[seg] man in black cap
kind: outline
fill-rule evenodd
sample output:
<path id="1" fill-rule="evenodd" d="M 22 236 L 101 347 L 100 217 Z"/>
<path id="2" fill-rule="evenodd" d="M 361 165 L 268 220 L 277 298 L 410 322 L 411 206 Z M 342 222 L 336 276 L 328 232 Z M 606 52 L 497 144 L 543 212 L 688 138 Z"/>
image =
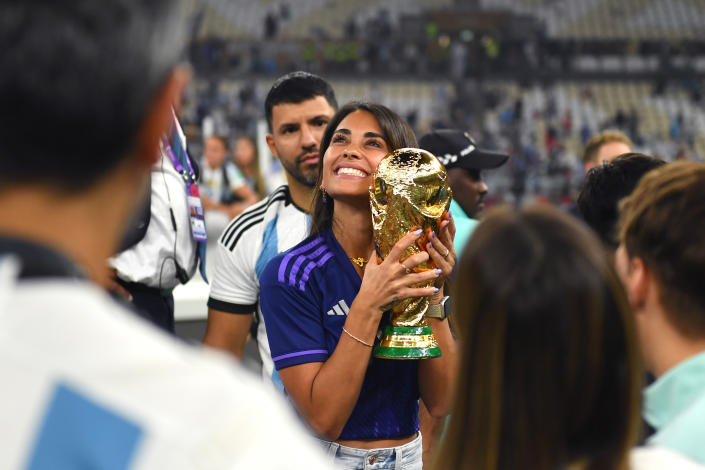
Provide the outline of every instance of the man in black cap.
<path id="1" fill-rule="evenodd" d="M 496 168 L 504 164 L 510 156 L 504 153 L 488 151 L 478 148 L 473 139 L 465 132 L 453 129 L 433 130 L 419 138 L 419 147 L 432 153 L 443 163 L 448 172 L 448 180 L 453 193 L 453 198 L 450 209 L 456 225 L 455 246 L 456 253 L 461 253 L 464 246 L 478 222 L 477 217 L 484 207 L 483 200 L 489 190 L 481 177 L 481 170 Z"/>

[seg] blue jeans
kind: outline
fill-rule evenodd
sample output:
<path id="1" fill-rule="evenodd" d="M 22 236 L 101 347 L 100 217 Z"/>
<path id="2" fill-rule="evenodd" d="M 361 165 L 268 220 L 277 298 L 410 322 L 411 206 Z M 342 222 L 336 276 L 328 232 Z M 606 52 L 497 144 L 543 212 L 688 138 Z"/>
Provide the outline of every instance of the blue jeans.
<path id="1" fill-rule="evenodd" d="M 337 443 L 321 440 L 320 442 L 330 459 L 334 461 L 337 469 L 350 470 L 380 470 L 384 469 L 405 470 L 422 470 L 423 466 L 422 457 L 422 440 L 420 432 L 415 439 L 401 446 L 387 448 L 367 449 L 361 449 L 344 446 Z"/>

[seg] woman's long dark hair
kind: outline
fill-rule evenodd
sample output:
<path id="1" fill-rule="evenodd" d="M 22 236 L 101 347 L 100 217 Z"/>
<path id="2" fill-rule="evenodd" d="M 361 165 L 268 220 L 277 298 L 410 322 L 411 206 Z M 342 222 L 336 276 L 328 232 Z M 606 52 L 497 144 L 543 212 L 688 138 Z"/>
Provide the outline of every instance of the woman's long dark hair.
<path id="1" fill-rule="evenodd" d="M 621 285 L 598 239 L 584 227 L 556 209 L 536 207 L 519 211 L 509 209 L 496 211 L 488 216 L 473 234 L 460 259 L 453 294 L 458 327 L 456 331 L 463 343 L 454 403 L 449 427 L 434 468 L 443 469 L 502 470 L 518 469 L 555 470 L 578 464 L 585 470 L 626 469 L 628 452 L 636 440 L 639 421 L 639 397 L 642 375 L 633 320 Z"/>
<path id="2" fill-rule="evenodd" d="M 390 152 L 399 148 L 412 147 L 417 147 L 417 141 L 414 133 L 410 126 L 397 114 L 385 106 L 377 103 L 363 102 L 351 102 L 340 108 L 328 125 L 324 133 L 320 147 L 320 160 L 319 173 L 311 210 L 312 220 L 310 233 L 314 234 L 332 228 L 334 206 L 333 202 L 329 197 L 325 203 L 321 189 L 323 166 L 323 158 L 331 142 L 332 137 L 340 122 L 349 114 L 355 111 L 364 110 L 375 116 L 379 124 L 386 143 Z"/>

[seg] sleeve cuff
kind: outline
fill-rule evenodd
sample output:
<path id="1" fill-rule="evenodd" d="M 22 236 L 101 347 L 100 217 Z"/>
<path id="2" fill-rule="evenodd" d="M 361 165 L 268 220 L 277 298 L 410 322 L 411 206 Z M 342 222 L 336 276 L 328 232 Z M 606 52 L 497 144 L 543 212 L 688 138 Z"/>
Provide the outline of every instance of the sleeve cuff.
<path id="1" fill-rule="evenodd" d="M 228 313 L 237 314 L 251 314 L 256 312 L 257 304 L 244 305 L 231 303 L 209 297 L 207 304 L 207 307 L 212 309 L 217 310 Z"/>
<path id="2" fill-rule="evenodd" d="M 312 349 L 302 351 L 294 352 L 277 356 L 272 358 L 276 369 L 279 370 L 292 366 L 306 363 L 317 362 L 324 362 L 329 358 L 328 350 L 324 349 Z"/>

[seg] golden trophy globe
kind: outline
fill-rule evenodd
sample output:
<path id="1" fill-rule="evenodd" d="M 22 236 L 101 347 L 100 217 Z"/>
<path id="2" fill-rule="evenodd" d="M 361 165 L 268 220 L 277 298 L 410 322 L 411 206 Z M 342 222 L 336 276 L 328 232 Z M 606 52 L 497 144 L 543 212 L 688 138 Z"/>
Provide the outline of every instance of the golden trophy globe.
<path id="1" fill-rule="evenodd" d="M 373 184 L 370 188 L 370 200 L 375 243 L 378 257 L 385 259 L 397 241 L 410 231 L 424 230 L 416 244 L 408 248 L 401 257 L 402 262 L 411 255 L 424 250 L 432 232 L 437 231 L 440 218 L 449 207 L 452 194 L 448 184 L 446 170 L 437 158 L 428 151 L 414 148 L 401 148 L 387 155 L 380 163 L 376 171 Z M 438 357 L 441 351 L 424 316 L 431 300 L 427 297 L 407 298 L 392 306 L 389 316 L 390 322 L 382 327 L 382 336 L 373 351 L 375 357 L 394 359 L 414 359 Z M 414 268 L 415 273 L 437 268 L 431 259 Z M 434 281 L 427 281 L 414 287 L 430 287 Z"/>

